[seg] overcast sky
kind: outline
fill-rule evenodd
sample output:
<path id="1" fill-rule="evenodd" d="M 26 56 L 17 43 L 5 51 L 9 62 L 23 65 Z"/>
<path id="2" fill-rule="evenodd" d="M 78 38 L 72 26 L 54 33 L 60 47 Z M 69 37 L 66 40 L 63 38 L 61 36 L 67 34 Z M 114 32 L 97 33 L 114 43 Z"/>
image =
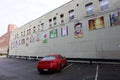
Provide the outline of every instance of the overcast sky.
<path id="1" fill-rule="evenodd" d="M 0 36 L 7 32 L 8 23 L 9 24 L 14 24 L 18 26 L 19 27 L 29 22 L 30 21 L 35 19 L 56 8 L 72 0 L 2 0 L 0 3 Z"/>

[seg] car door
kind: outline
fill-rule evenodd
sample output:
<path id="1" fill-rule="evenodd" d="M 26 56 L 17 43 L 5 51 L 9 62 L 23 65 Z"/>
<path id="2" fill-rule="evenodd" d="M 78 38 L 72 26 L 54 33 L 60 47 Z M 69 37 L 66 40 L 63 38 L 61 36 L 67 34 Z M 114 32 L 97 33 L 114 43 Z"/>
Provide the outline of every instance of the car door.
<path id="1" fill-rule="evenodd" d="M 66 58 L 60 55 L 59 54 L 59 58 L 61 62 L 61 66 L 63 67 L 66 63 Z"/>

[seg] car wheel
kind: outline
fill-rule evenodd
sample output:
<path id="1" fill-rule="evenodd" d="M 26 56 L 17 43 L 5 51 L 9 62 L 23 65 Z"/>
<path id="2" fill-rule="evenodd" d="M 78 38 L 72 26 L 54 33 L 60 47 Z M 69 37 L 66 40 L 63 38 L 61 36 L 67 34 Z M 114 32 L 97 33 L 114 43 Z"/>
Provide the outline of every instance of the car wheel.
<path id="1" fill-rule="evenodd" d="M 39 74 L 43 74 L 45 72 L 43 70 L 39 69 L 37 70 L 41 73 Z"/>
<path id="2" fill-rule="evenodd" d="M 62 67 L 61 64 L 58 68 L 57 72 L 61 72 Z"/>

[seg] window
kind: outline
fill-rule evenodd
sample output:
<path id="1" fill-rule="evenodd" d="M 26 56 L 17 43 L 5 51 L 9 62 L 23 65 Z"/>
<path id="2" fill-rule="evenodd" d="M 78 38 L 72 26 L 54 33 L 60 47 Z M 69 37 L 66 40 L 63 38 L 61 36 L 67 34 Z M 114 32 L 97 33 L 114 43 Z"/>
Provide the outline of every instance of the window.
<path id="1" fill-rule="evenodd" d="M 29 30 L 27 30 L 27 35 L 29 35 Z"/>
<path id="2" fill-rule="evenodd" d="M 15 33 L 15 38 L 17 38 L 17 35 Z"/>
<path id="3" fill-rule="evenodd" d="M 58 55 L 59 59 L 63 59 L 64 57 L 60 55 L 59 56 Z"/>
<path id="4" fill-rule="evenodd" d="M 60 17 L 61 19 L 61 23 L 64 23 L 64 14 L 61 14 Z"/>
<path id="5" fill-rule="evenodd" d="M 49 26 L 52 27 L 52 19 L 49 19 Z"/>
<path id="6" fill-rule="evenodd" d="M 23 32 L 21 32 L 21 36 L 23 36 Z"/>
<path id="7" fill-rule="evenodd" d="M 36 31 L 36 26 L 34 26 L 33 29 L 33 33 L 37 32 Z"/>
<path id="8" fill-rule="evenodd" d="M 40 25 L 38 25 L 38 33 L 40 30 Z"/>
<path id="9" fill-rule="evenodd" d="M 18 38 L 19 36 L 19 34 L 17 34 L 16 33 L 15 38 Z"/>
<path id="10" fill-rule="evenodd" d="M 21 44 L 25 44 L 25 39 L 23 38 L 21 42 Z"/>
<path id="11" fill-rule="evenodd" d="M 99 0 L 100 4 L 101 11 L 105 11 L 105 10 L 109 9 L 109 4 L 108 0 Z"/>
<path id="12" fill-rule="evenodd" d="M 24 30 L 23 36 L 25 36 L 25 32 Z"/>
<path id="13" fill-rule="evenodd" d="M 74 10 L 70 10 L 69 13 L 69 19 L 74 19 L 74 14 L 75 16 Z"/>
<path id="14" fill-rule="evenodd" d="M 41 23 L 41 29 L 43 32 L 44 28 L 44 23 Z"/>
<path id="15" fill-rule="evenodd" d="M 31 34 L 31 29 L 29 29 L 29 34 Z"/>
<path id="16" fill-rule="evenodd" d="M 57 58 L 54 56 L 46 56 L 42 59 L 40 60 L 53 60 Z"/>
<path id="17" fill-rule="evenodd" d="M 57 18 L 55 16 L 53 19 L 54 25 L 55 25 L 58 23 L 56 22 Z"/>
<path id="18" fill-rule="evenodd" d="M 92 15 L 93 13 L 93 3 L 89 3 L 85 5 L 87 15 Z"/>
<path id="19" fill-rule="evenodd" d="M 19 36 L 19 34 L 17 34 L 17 39 Z"/>

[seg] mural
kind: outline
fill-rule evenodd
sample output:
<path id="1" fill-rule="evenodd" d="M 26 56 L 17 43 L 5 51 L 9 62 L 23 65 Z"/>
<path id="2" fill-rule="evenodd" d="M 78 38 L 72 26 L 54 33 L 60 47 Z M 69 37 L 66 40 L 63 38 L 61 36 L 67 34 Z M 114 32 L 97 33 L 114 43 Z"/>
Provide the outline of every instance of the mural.
<path id="1" fill-rule="evenodd" d="M 57 29 L 53 29 L 55 30 L 51 30 L 50 33 L 50 38 L 56 38 L 57 36 Z"/>
<path id="2" fill-rule="evenodd" d="M 61 28 L 61 36 L 65 36 L 68 35 L 68 26 L 65 26 Z"/>
<path id="3" fill-rule="evenodd" d="M 110 25 L 113 26 L 120 25 L 120 10 L 119 12 L 115 12 L 111 14 L 110 15 Z"/>
<path id="4" fill-rule="evenodd" d="M 30 43 L 33 43 L 34 41 L 34 37 L 32 35 L 30 38 Z"/>
<path id="5" fill-rule="evenodd" d="M 36 34 L 36 42 L 40 41 L 40 35 L 38 34 Z"/>
<path id="6" fill-rule="evenodd" d="M 43 43 L 47 43 L 47 34 L 48 33 L 44 32 L 42 34 L 42 41 Z"/>
<path id="7" fill-rule="evenodd" d="M 104 28 L 104 17 L 103 16 L 101 17 L 89 20 L 89 30 L 94 30 L 102 28 Z"/>
<path id="8" fill-rule="evenodd" d="M 83 37 L 83 35 L 82 24 L 80 23 L 76 23 L 74 26 L 74 36 L 75 38 L 79 38 Z"/>

